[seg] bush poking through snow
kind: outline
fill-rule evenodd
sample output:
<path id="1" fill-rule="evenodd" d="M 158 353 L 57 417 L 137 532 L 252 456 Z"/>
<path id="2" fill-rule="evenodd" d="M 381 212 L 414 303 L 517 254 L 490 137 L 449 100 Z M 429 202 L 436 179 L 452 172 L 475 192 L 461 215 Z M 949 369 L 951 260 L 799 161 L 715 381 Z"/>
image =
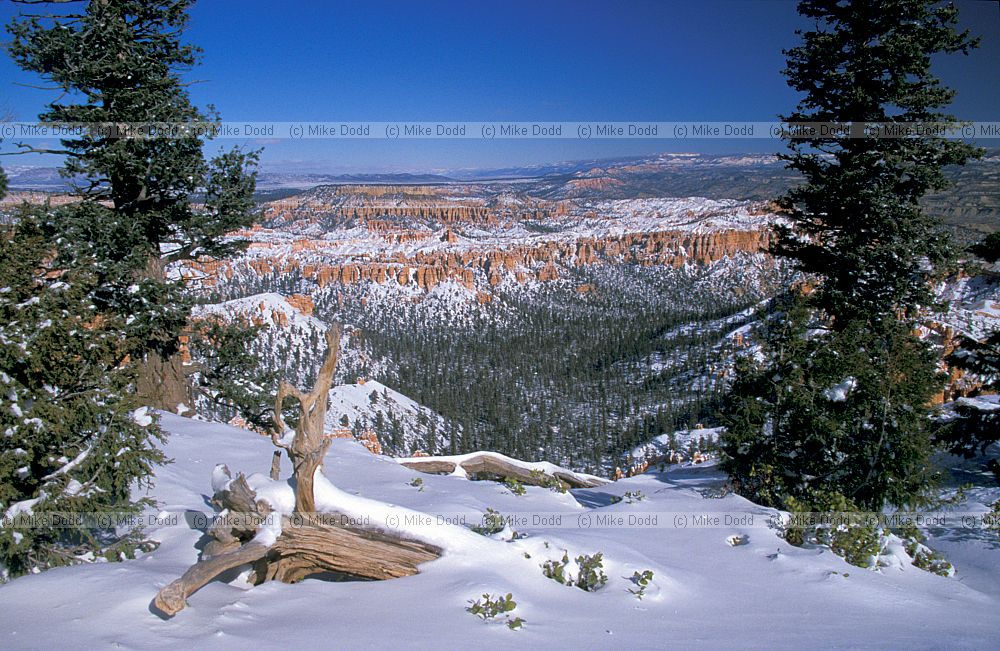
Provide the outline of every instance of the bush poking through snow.
<path id="1" fill-rule="evenodd" d="M 486 536 L 489 536 L 497 534 L 503 531 L 505 527 L 505 522 L 501 513 L 488 506 L 482 518 L 482 525 L 473 525 L 470 527 L 473 532 Z"/>
<path id="2" fill-rule="evenodd" d="M 646 498 L 645 494 L 638 490 L 634 491 L 627 491 L 623 496 L 625 500 L 628 504 L 645 500 Z"/>
<path id="3" fill-rule="evenodd" d="M 631 578 L 632 583 L 636 585 L 637 589 L 630 588 L 629 592 L 635 595 L 641 601 L 645 593 L 645 589 L 650 585 L 654 575 L 651 570 L 646 570 L 642 572 L 636 571 Z"/>
<path id="4" fill-rule="evenodd" d="M 498 596 L 494 597 L 487 593 L 483 593 L 482 598 L 474 601 L 469 601 L 470 605 L 465 609 L 470 613 L 486 621 L 491 621 L 501 615 L 507 619 L 506 624 L 511 630 L 518 630 L 523 626 L 524 620 L 519 617 L 510 620 L 510 614 L 517 606 L 510 592 L 504 597 Z"/>
<path id="5" fill-rule="evenodd" d="M 819 523 L 814 525 L 785 528 L 784 535 L 786 541 L 795 546 L 812 545 L 826 547 L 853 565 L 864 568 L 876 568 L 878 556 L 882 549 L 880 532 L 873 526 L 866 524 L 840 524 L 836 526 L 829 524 Z M 787 505 L 792 514 L 811 513 L 828 513 L 832 515 L 861 511 L 840 493 L 823 493 L 815 492 L 810 500 L 800 500 L 790 496 L 787 500 Z"/>
<path id="6" fill-rule="evenodd" d="M 889 566 L 894 562 L 908 562 L 917 568 L 943 576 L 953 576 L 955 569 L 941 554 L 925 546 L 925 536 L 912 524 L 902 526 L 894 533 L 888 531 L 874 521 L 870 523 L 845 522 L 845 514 L 861 511 L 856 505 L 839 493 L 815 493 L 810 501 L 787 498 L 788 508 L 793 513 L 828 513 L 836 524 L 818 523 L 807 526 L 787 527 L 783 535 L 789 543 L 798 546 L 811 545 L 825 547 L 855 566 L 875 570 Z"/>
<path id="7" fill-rule="evenodd" d="M 526 493 L 526 489 L 522 483 L 515 478 L 507 477 L 504 482 L 505 487 L 513 494 L 517 496 L 522 496 Z"/>
<path id="8" fill-rule="evenodd" d="M 592 592 L 597 590 L 607 582 L 607 577 L 603 571 L 602 557 L 602 553 L 598 552 L 592 556 L 580 555 L 576 560 L 579 567 L 579 575 L 575 584 L 577 588 Z"/>
<path id="9" fill-rule="evenodd" d="M 1000 500 L 994 501 L 991 506 L 991 512 L 986 515 L 986 520 L 987 528 L 1000 535 Z"/>
<path id="10" fill-rule="evenodd" d="M 564 585 L 572 585 L 573 581 L 567 576 L 566 569 L 569 564 L 568 552 L 565 552 L 561 561 L 548 560 L 542 566 L 543 575 Z"/>
<path id="11" fill-rule="evenodd" d="M 536 485 L 547 488 L 555 492 L 566 493 L 568 489 L 566 483 L 553 476 L 548 475 L 540 470 L 535 469 L 530 471 L 531 477 Z"/>
<path id="12" fill-rule="evenodd" d="M 646 498 L 645 494 L 638 490 L 636 491 L 628 491 L 623 494 L 623 496 L 611 496 L 611 504 L 617 504 L 623 501 L 629 504 L 645 500 Z"/>
<path id="13" fill-rule="evenodd" d="M 900 528 L 897 534 L 902 541 L 906 552 L 912 560 L 912 564 L 920 569 L 946 577 L 954 575 L 955 571 L 954 567 L 942 554 L 931 549 L 925 545 L 926 537 L 911 523 Z"/>
<path id="14" fill-rule="evenodd" d="M 576 575 L 574 576 L 570 560 L 566 551 L 561 561 L 548 560 L 541 566 L 544 575 L 564 585 L 577 587 L 585 591 L 594 592 L 607 583 L 607 577 L 603 570 L 603 558 L 602 553 L 598 552 L 592 556 L 580 555 L 575 560 Z"/>
<path id="15" fill-rule="evenodd" d="M 407 484 L 418 489 L 418 492 L 422 492 L 424 489 L 424 484 L 423 479 L 419 477 L 415 477 Z"/>

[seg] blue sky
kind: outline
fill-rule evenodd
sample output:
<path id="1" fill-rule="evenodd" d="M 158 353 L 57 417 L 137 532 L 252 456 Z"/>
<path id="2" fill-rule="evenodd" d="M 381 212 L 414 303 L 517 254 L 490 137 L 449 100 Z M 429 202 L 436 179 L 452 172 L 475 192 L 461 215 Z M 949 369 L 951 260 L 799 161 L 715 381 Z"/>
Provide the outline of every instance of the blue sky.
<path id="1" fill-rule="evenodd" d="M 328 2 L 321 0 L 201 0 L 193 8 L 188 40 L 204 48 L 203 64 L 188 76 L 204 81 L 191 87 L 197 104 L 215 104 L 225 120 L 284 121 L 428 121 L 769 120 L 793 107 L 796 97 L 779 74 L 784 62 L 781 50 L 796 43 L 794 28 L 805 26 L 790 0 L 707 0 L 700 2 L 565 2 L 550 0 L 527 2 Z M 734 140 L 470 141 L 455 140 L 379 141 L 277 141 L 265 144 L 264 161 L 268 167 L 320 171 L 419 171 L 493 167 L 666 151 L 738 152 L 774 149 L 771 141 Z M 983 47 L 969 57 L 956 56 L 940 61 L 935 71 L 960 92 L 952 110 L 965 119 L 995 120 L 1000 100 L 1000 10 L 996 1 L 960 0 L 963 25 L 984 36 Z M 0 105 L 22 120 L 32 119 L 53 94 L 16 85 L 38 81 L 5 58 L 0 63 Z M 7 2 L 0 5 L 0 20 L 6 21 L 18 10 Z"/>

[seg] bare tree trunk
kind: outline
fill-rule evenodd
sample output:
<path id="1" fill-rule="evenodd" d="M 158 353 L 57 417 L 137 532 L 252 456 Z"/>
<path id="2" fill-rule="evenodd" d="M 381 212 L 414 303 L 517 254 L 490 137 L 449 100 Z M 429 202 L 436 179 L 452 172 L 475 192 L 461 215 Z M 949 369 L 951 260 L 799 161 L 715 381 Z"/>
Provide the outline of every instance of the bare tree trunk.
<path id="1" fill-rule="evenodd" d="M 278 481 L 280 477 L 280 472 L 281 450 L 275 450 L 272 457 L 272 463 L 270 473 L 270 480 Z"/>
<path id="2" fill-rule="evenodd" d="M 182 360 L 179 353 L 165 357 L 155 352 L 149 352 L 146 358 L 138 363 L 138 374 L 136 382 L 136 393 L 145 405 L 176 413 L 179 405 L 183 404 L 190 407 L 193 403 L 187 376 L 184 371 Z"/>
<path id="3" fill-rule="evenodd" d="M 326 332 L 327 353 L 312 392 L 305 393 L 289 383 L 281 381 L 275 402 L 274 417 L 276 428 L 272 435 L 272 442 L 277 446 L 286 450 L 292 463 L 295 482 L 296 512 L 302 514 L 315 513 L 314 482 L 315 473 L 322 467 L 323 458 L 331 442 L 325 435 L 324 429 L 329 400 L 329 394 L 339 355 L 341 327 L 338 323 Z M 300 408 L 300 418 L 291 442 L 285 440 L 286 427 L 282 415 L 282 405 L 288 396 L 298 400 Z"/>
<path id="4" fill-rule="evenodd" d="M 185 372 L 180 352 L 165 356 L 151 350 L 143 360 L 138 360 L 138 374 L 136 382 L 136 393 L 145 405 L 177 413 L 177 407 L 182 403 L 188 406 L 194 404 L 188 379 Z M 149 258 L 145 272 L 146 277 L 158 282 L 165 282 L 165 262 L 155 254 Z"/>
<path id="5" fill-rule="evenodd" d="M 271 546 L 257 542 L 255 537 L 266 517 L 277 517 L 265 502 L 259 501 L 241 473 L 212 498 L 213 505 L 228 516 L 211 527 L 207 534 L 211 539 L 204 548 L 201 560 L 186 571 L 184 575 L 159 591 L 152 605 L 165 616 L 172 616 L 185 607 L 187 598 L 224 571 L 250 563 L 254 564 L 252 579 L 255 584 L 270 580 L 294 583 L 312 575 L 328 572 L 375 580 L 381 580 L 416 574 L 419 564 L 439 558 L 441 551 L 439 547 L 392 532 L 340 524 L 347 519 L 325 512 L 320 519 L 315 512 L 314 480 L 331 442 L 323 432 L 329 393 L 339 353 L 340 326 L 333 326 L 326 334 L 328 351 L 313 391 L 305 393 L 285 381 L 280 385 L 274 408 L 276 429 L 272 434 L 273 444 L 287 451 L 292 462 L 295 491 L 295 514 L 282 517 L 281 533 Z M 299 403 L 301 415 L 295 432 L 287 432 L 281 413 L 285 397 L 295 397 Z M 271 478 L 276 480 L 280 467 L 279 449 L 272 458 Z M 223 469 L 226 476 L 231 476 L 227 467 Z"/>

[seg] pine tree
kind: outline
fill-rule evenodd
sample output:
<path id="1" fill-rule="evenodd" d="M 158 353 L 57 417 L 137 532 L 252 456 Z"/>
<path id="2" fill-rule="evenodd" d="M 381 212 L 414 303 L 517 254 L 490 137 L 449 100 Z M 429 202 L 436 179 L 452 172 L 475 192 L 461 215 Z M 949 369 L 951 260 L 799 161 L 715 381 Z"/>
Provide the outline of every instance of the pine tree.
<path id="1" fill-rule="evenodd" d="M 0 560 L 5 577 L 78 561 L 101 553 L 113 561 L 148 546 L 138 531 L 128 530 L 120 537 L 100 514 L 116 516 L 135 513 L 150 502 L 144 498 L 133 502 L 130 490 L 148 484 L 152 468 L 165 459 L 154 443 L 161 437 L 152 417 L 133 395 L 134 369 L 123 361 L 145 348 L 144 325 L 122 316 L 99 298 L 102 279 L 98 261 L 75 250 L 60 252 L 46 233 L 43 222 L 71 209 L 22 209 L 11 228 L 0 237 L 0 391 L 0 509 L 14 521 L 0 529 Z M 82 520 L 53 521 L 56 513 L 76 513 Z M 42 519 L 18 526 L 18 514 Z"/>
<path id="2" fill-rule="evenodd" d="M 950 246 L 937 221 L 922 212 L 918 202 L 925 193 L 945 187 L 942 165 L 963 163 L 978 152 L 961 141 L 925 136 L 909 138 L 791 138 L 788 167 L 801 173 L 806 181 L 784 198 L 790 224 L 778 227 L 776 252 L 793 260 L 816 288 L 797 287 L 763 326 L 764 360 L 744 359 L 724 405 L 723 465 L 744 495 L 780 507 L 791 497 L 812 501 L 818 495 L 839 495 L 867 508 L 880 509 L 884 503 L 912 504 L 926 494 L 934 478 L 927 466 L 932 447 L 927 404 L 943 383 L 932 349 L 914 334 L 920 314 L 932 303 L 929 281 L 950 258 Z M 956 9 L 925 0 L 862 1 L 802 0 L 798 12 L 815 20 L 816 29 L 802 33 L 803 44 L 786 52 L 788 83 L 805 96 L 786 121 L 802 123 L 954 123 L 954 118 L 939 111 L 955 95 L 930 73 L 930 56 L 939 53 L 968 52 L 976 40 L 955 31 Z"/>
<path id="3" fill-rule="evenodd" d="M 918 202 L 927 192 L 941 190 L 948 184 L 941 167 L 961 163 L 980 152 L 961 140 L 930 135 L 915 137 L 790 138 L 787 168 L 800 172 L 806 181 L 785 196 L 791 226 L 779 226 L 777 252 L 795 261 L 803 271 L 823 279 L 813 301 L 830 316 L 834 327 L 846 327 L 851 319 L 869 321 L 895 317 L 901 312 L 909 318 L 931 302 L 928 280 L 950 256 L 951 248 L 938 220 L 922 211 Z M 791 87 L 805 95 L 796 110 L 782 119 L 792 123 L 955 124 L 956 118 L 942 111 L 956 93 L 942 85 L 930 70 L 931 56 L 940 53 L 969 52 L 979 41 L 955 30 L 958 9 L 927 0 L 894 0 L 882 1 L 802 0 L 798 12 L 816 21 L 816 30 L 801 33 L 803 44 L 786 52 L 788 65 L 784 72 Z"/>
<path id="4" fill-rule="evenodd" d="M 227 322 L 217 318 L 208 318 L 195 321 L 190 329 L 189 346 L 192 357 L 198 361 L 192 365 L 194 384 L 193 389 L 200 407 L 205 403 L 215 407 L 217 416 L 226 421 L 237 415 L 245 420 L 249 427 L 259 432 L 270 432 L 274 427 L 273 410 L 280 374 L 275 370 L 263 370 L 261 354 L 254 352 L 252 348 L 264 328 L 242 319 Z"/>
<path id="5" fill-rule="evenodd" d="M 228 151 L 205 162 L 202 139 L 193 131 L 182 132 L 178 137 L 150 138 L 120 138 L 98 131 L 62 140 L 62 149 L 44 151 L 65 156 L 64 174 L 86 180 L 76 191 L 81 201 L 80 208 L 62 216 L 64 236 L 82 236 L 99 241 L 98 259 L 130 266 L 143 304 L 137 316 L 147 318 L 149 349 L 133 360 L 140 366 L 136 387 L 148 404 L 172 410 L 190 398 L 178 352 L 180 331 L 188 319 L 189 302 L 167 278 L 166 269 L 170 263 L 202 256 L 224 257 L 242 246 L 224 237 L 226 233 L 253 222 L 256 152 Z M 93 0 L 77 13 L 17 18 L 7 28 L 12 37 L 8 52 L 21 68 L 38 74 L 63 92 L 38 118 L 45 122 L 114 125 L 142 123 L 196 124 L 217 119 L 193 106 L 180 74 L 197 64 L 198 49 L 181 41 L 191 0 Z M 120 309 L 137 307 L 138 300 L 115 304 Z M 197 192 L 203 200 L 196 207 L 190 199 Z M 117 290 L 105 288 L 110 298 Z"/>
<path id="6" fill-rule="evenodd" d="M 91 133 L 62 141 L 66 175 L 85 180 L 76 191 L 78 201 L 58 208 L 23 209 L 0 237 L 0 447 L 0 507 L 7 516 L 61 512 L 80 514 L 132 514 L 149 504 L 147 499 L 133 499 L 133 490 L 149 485 L 154 467 L 165 460 L 155 443 L 163 434 L 145 405 L 176 407 L 186 396 L 186 374 L 178 354 L 181 334 L 189 320 L 190 302 L 179 283 L 168 279 L 166 265 L 188 258 L 226 255 L 240 246 L 222 236 L 252 221 L 255 153 L 225 152 L 206 163 L 199 137 L 129 139 Z M 196 62 L 196 49 L 181 42 L 189 0 L 92 0 L 76 14 L 58 14 L 15 19 L 9 27 L 11 56 L 23 69 L 36 72 L 65 92 L 40 117 L 43 121 L 98 123 L 165 122 L 192 123 L 206 117 L 191 105 L 179 73 Z M 3 527 L 0 531 L 0 561 L 9 575 L 85 560 L 101 553 L 113 561 L 148 546 L 138 531 L 84 518 L 63 526 Z"/>

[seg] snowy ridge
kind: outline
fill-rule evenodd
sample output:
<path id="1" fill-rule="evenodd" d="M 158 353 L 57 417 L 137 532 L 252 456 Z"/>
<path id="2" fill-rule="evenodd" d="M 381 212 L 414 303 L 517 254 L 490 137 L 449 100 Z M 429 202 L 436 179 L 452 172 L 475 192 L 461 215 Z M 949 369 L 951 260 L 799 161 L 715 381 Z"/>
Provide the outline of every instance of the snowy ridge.
<path id="1" fill-rule="evenodd" d="M 383 448 L 392 453 L 408 454 L 418 450 L 427 450 L 432 437 L 434 450 L 445 449 L 451 444 L 448 436 L 449 422 L 441 415 L 377 381 L 360 378 L 361 382 L 336 386 L 330 390 L 330 403 L 326 421 L 326 431 L 349 427 L 356 434 L 371 429 L 380 435 Z"/>
<path id="2" fill-rule="evenodd" d="M 322 321 L 311 316 L 304 315 L 301 311 L 289 303 L 287 298 L 278 293 L 268 292 L 222 302 L 223 303 L 199 305 L 194 308 L 193 313 L 194 318 L 204 318 L 208 316 L 217 316 L 228 318 L 239 316 L 270 325 L 278 325 L 282 314 L 288 326 L 296 326 L 308 331 L 314 330 L 323 333 L 327 327 Z"/>
<path id="3" fill-rule="evenodd" d="M 465 477 L 466 473 L 460 465 L 464 462 L 479 457 L 490 457 L 525 470 L 529 472 L 538 471 L 554 476 L 557 472 L 580 480 L 606 483 L 607 479 L 588 474 L 576 472 L 548 462 L 528 462 L 512 458 L 499 453 L 488 451 L 481 451 L 459 455 L 421 456 L 395 459 L 399 464 L 404 465 L 409 462 L 420 462 L 437 461 L 453 463 L 457 466 L 453 476 Z"/>

